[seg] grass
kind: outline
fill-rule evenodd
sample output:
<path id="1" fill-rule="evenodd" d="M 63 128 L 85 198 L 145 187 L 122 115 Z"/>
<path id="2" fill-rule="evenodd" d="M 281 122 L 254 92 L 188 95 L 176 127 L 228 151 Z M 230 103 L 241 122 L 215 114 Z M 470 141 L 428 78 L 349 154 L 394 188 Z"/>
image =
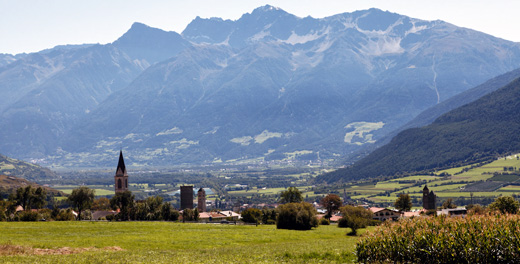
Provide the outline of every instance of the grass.
<path id="1" fill-rule="evenodd" d="M 350 237 L 345 235 L 348 230 L 330 226 L 324 226 L 308 231 L 277 230 L 275 226 L 252 226 L 172 223 L 166 222 L 17 222 L 0 222 L 1 237 L 0 245 L 13 245 L 31 248 L 56 249 L 67 247 L 75 249 L 94 248 L 79 253 L 66 255 L 35 255 L 34 254 L 2 256 L 0 261 L 6 263 L 164 263 L 168 262 L 179 263 L 271 263 L 275 262 L 296 263 L 342 263 L 355 261 L 354 249 L 359 237 Z M 107 250 L 112 248 L 121 248 L 121 251 Z"/>
<path id="2" fill-rule="evenodd" d="M 499 189 L 498 191 L 503 191 L 516 192 L 520 192 L 520 186 L 514 185 L 509 185 Z"/>

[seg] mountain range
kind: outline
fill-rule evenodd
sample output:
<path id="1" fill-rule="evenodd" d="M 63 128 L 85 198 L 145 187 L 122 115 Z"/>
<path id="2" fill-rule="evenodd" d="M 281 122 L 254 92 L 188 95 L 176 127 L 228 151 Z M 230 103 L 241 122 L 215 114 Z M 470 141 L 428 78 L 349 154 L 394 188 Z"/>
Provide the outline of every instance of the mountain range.
<path id="1" fill-rule="evenodd" d="M 331 173 L 322 175 L 316 180 L 329 182 L 344 181 L 372 178 L 380 176 L 393 176 L 397 174 L 416 173 L 425 173 L 441 169 L 493 160 L 500 156 L 520 152 L 520 116 L 516 113 L 520 112 L 520 78 L 516 78 L 508 84 L 501 88 L 482 97 L 475 101 L 457 108 L 442 115 L 431 124 L 423 127 L 406 129 L 393 138 L 390 142 L 349 167 L 337 170 Z M 504 75 L 500 78 L 506 81 L 510 75 Z M 500 82 L 498 78 L 493 82 Z"/>
<path id="2" fill-rule="evenodd" d="M 406 124 L 424 110 L 478 85 L 491 78 L 520 67 L 520 44 L 508 41 L 441 21 L 425 21 L 375 9 L 345 13 L 319 19 L 310 17 L 300 18 L 272 6 L 263 6 L 235 21 L 216 18 L 204 19 L 197 16 L 182 33 L 168 32 L 135 23 L 128 32 L 112 43 L 104 45 L 68 45 L 22 56 L 0 55 L 0 150 L 9 156 L 58 166 L 75 167 L 112 166 L 119 150 L 124 150 L 130 166 L 169 166 L 188 163 L 197 164 L 304 160 L 332 161 L 366 147 Z"/>

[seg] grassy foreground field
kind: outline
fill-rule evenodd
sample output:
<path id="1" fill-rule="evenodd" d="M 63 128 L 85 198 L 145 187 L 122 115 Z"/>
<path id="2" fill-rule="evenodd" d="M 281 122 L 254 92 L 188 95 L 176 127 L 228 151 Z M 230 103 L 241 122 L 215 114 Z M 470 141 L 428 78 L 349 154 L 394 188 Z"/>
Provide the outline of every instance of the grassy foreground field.
<path id="1" fill-rule="evenodd" d="M 354 262 L 355 258 L 354 251 L 359 237 L 346 237 L 347 229 L 341 229 L 336 226 L 321 226 L 310 231 L 277 230 L 275 226 L 252 226 L 209 224 L 188 224 L 165 222 L 0 222 L 0 263 L 182 263 L 315 263 L 319 262 L 334 263 Z"/>

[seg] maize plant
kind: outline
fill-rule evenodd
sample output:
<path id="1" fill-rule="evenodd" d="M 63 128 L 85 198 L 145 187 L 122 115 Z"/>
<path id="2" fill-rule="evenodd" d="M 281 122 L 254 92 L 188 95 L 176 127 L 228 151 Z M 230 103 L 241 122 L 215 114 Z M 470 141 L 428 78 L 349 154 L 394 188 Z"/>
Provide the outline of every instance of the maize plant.
<path id="1" fill-rule="evenodd" d="M 520 263 L 520 216 L 496 214 L 497 215 L 478 215 L 463 217 L 422 217 L 411 219 L 403 219 L 394 223 L 386 223 L 367 235 L 356 245 L 356 253 L 359 263 L 381 263 L 385 262 L 404 263 Z"/>

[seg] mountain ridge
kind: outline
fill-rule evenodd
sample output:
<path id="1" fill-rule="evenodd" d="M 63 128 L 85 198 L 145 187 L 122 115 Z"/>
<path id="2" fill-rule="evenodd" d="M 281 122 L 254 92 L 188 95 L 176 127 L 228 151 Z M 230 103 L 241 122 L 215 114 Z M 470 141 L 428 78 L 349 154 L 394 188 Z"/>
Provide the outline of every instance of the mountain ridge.
<path id="1" fill-rule="evenodd" d="M 27 159 L 38 157 L 48 164 L 75 166 L 82 164 L 97 166 L 111 160 L 113 154 L 123 147 L 134 158 L 134 166 L 153 166 L 190 163 L 251 162 L 306 160 L 310 162 L 329 162 L 370 144 L 409 121 L 423 110 L 488 79 L 520 66 L 520 45 L 440 21 L 425 21 L 375 9 L 344 13 L 320 19 L 298 17 L 270 6 L 264 6 L 235 20 L 195 18 L 181 34 L 154 29 L 136 22 L 122 37 L 110 44 L 89 47 L 109 52 L 75 72 L 51 71 L 54 66 L 69 67 L 48 55 L 33 69 L 27 58 L 19 61 L 29 76 L 37 69 L 60 76 L 50 76 L 46 87 L 36 81 L 11 91 L 29 90 L 29 98 L 0 113 L 5 116 L 0 127 L 6 130 L 0 145 L 10 155 Z M 0 93 L 3 84 L 17 81 L 1 75 L 15 69 L 12 62 L 0 70 Z M 74 49 L 66 52 L 57 50 L 50 53 L 59 58 L 85 49 Z M 65 101 L 40 97 L 53 90 Z M 69 93 L 76 83 L 79 95 Z M 79 109 L 72 114 L 67 113 L 70 107 Z M 121 86 L 111 86 L 117 77 Z M 28 96 L 17 92 L 16 96 Z"/>

